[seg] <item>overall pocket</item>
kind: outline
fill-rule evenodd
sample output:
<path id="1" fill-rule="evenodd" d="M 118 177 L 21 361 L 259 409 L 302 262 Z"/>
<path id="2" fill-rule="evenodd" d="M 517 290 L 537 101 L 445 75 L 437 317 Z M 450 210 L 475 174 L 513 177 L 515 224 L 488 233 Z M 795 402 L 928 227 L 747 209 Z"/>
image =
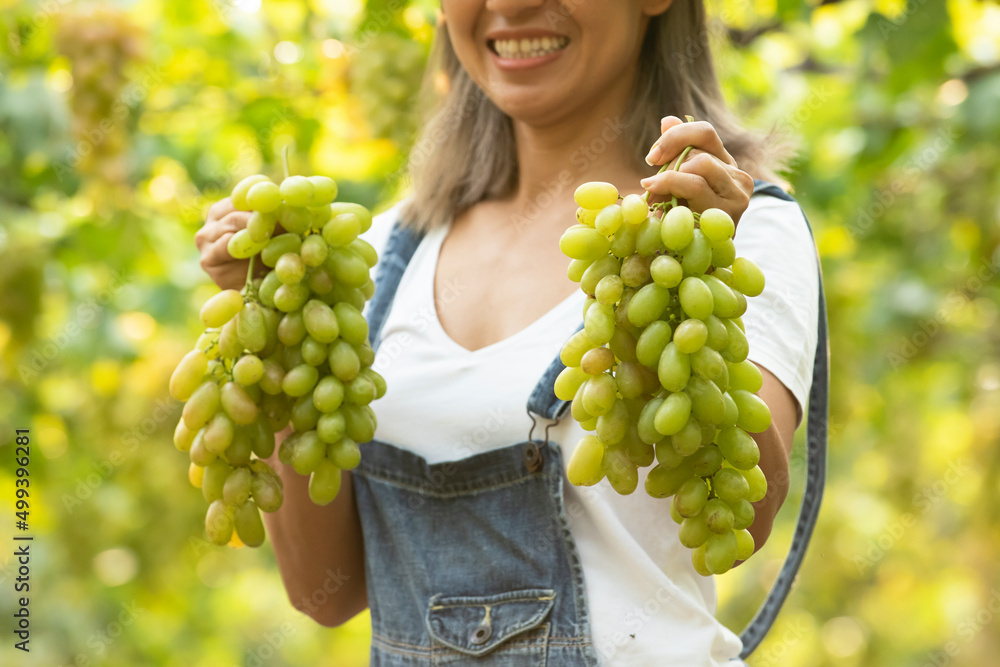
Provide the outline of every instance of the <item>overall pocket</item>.
<path id="1" fill-rule="evenodd" d="M 433 644 L 432 651 L 434 664 L 490 664 L 545 665 L 549 626 L 546 622 L 555 603 L 556 590 L 531 588 L 484 596 L 446 596 L 438 593 L 429 599 L 426 617 L 426 625 Z"/>

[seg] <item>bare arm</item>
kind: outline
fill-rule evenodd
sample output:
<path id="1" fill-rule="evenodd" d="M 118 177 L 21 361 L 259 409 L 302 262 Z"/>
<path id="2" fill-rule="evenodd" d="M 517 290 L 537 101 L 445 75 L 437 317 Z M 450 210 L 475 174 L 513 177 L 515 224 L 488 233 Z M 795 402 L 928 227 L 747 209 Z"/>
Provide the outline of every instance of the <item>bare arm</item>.
<path id="1" fill-rule="evenodd" d="M 367 607 L 363 543 L 359 517 L 354 499 L 351 474 L 343 471 L 341 491 L 332 503 L 321 507 L 313 504 L 308 495 L 308 477 L 298 475 L 291 467 L 280 463 L 276 452 L 267 460 L 283 479 L 283 504 L 277 512 L 264 514 L 264 520 L 285 587 L 293 606 L 323 625 L 336 626 L 348 620 Z M 226 246 L 233 233 L 245 227 L 251 214 L 233 209 L 230 199 L 226 198 L 214 204 L 209 210 L 205 224 L 195 237 L 203 269 L 221 289 L 241 289 L 244 284 L 249 260 L 235 260 L 229 256 Z M 290 427 L 275 435 L 278 446 L 292 432 Z"/>

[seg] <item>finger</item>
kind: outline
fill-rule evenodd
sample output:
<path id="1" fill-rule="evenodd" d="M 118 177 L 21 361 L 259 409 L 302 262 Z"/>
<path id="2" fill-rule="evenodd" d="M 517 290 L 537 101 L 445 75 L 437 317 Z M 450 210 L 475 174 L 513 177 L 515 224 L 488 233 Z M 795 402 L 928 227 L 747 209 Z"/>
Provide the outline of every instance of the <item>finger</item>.
<path id="1" fill-rule="evenodd" d="M 696 174 L 701 176 L 718 196 L 727 200 L 734 200 L 745 196 L 734 180 L 732 168 L 726 165 L 713 155 L 706 153 L 699 153 L 693 157 L 689 157 L 681 164 L 680 171 L 684 173 Z"/>
<path id="2" fill-rule="evenodd" d="M 702 121 L 683 123 L 669 128 L 654 145 L 647 157 L 647 162 L 651 164 L 663 164 L 679 156 L 689 145 L 714 155 L 727 164 L 736 166 L 735 160 L 724 147 L 720 138 L 712 125 L 707 122 Z"/>
<path id="3" fill-rule="evenodd" d="M 684 121 L 676 116 L 667 116 L 661 119 L 660 129 L 661 135 L 665 133 L 670 128 L 683 123 Z"/>
<path id="4" fill-rule="evenodd" d="M 219 239 L 223 234 L 236 232 L 246 227 L 252 213 L 234 210 L 217 220 L 207 221 L 205 225 L 196 234 L 196 244 L 213 243 Z"/>
<path id="5" fill-rule="evenodd" d="M 673 196 L 687 200 L 690 207 L 697 210 L 704 210 L 711 207 L 718 202 L 718 196 L 704 178 L 697 174 L 669 170 L 644 180 L 640 183 L 653 195 L 659 195 L 669 197 Z"/>
<path id="6" fill-rule="evenodd" d="M 228 252 L 228 243 L 234 234 L 230 232 L 222 235 L 219 239 L 205 247 L 202 253 L 201 260 L 201 265 L 203 269 L 208 270 L 209 268 L 221 266 L 229 262 L 235 261 Z"/>
<path id="7" fill-rule="evenodd" d="M 209 208 L 206 215 L 206 221 L 215 220 L 219 220 L 228 213 L 236 210 L 232 203 L 231 197 L 227 197 L 212 204 Z"/>

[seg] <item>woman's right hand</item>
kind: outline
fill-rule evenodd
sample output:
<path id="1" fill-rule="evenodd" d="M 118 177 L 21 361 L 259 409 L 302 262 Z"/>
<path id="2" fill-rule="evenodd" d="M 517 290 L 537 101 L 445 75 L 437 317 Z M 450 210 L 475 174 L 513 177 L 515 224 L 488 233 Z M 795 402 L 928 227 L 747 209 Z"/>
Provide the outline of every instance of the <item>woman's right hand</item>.
<path id="1" fill-rule="evenodd" d="M 234 233 L 247 226 L 251 212 L 235 210 L 230 198 L 227 197 L 213 204 L 209 209 L 205 224 L 195 235 L 195 242 L 201 257 L 201 267 L 221 289 L 241 289 L 245 283 L 249 264 L 249 259 L 235 259 L 230 256 L 227 247 L 229 241 Z"/>

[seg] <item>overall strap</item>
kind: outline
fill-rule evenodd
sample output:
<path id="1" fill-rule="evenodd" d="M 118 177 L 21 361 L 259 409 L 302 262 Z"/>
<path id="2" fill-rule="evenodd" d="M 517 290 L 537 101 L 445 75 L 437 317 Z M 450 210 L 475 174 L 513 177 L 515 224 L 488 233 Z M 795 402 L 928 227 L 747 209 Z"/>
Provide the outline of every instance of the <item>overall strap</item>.
<path id="1" fill-rule="evenodd" d="M 806 440 L 806 478 L 801 505 L 789 552 L 773 587 L 761 607 L 740 636 L 743 646 L 740 657 L 745 658 L 753 652 L 771 627 L 793 584 L 818 518 L 826 478 L 827 446 L 829 415 L 829 351 L 827 314 L 821 267 L 818 278 L 818 333 L 812 380 L 808 401 Z M 776 185 L 755 180 L 755 192 L 794 202 L 794 198 Z M 811 227 L 806 219 L 811 234 Z"/>
<path id="2" fill-rule="evenodd" d="M 368 339 L 373 349 L 377 350 L 386 318 L 393 303 L 402 277 L 420 242 L 424 236 L 423 232 L 416 231 L 403 224 L 401 220 L 396 220 L 379 261 L 375 279 L 374 292 L 366 313 L 369 327 Z"/>

